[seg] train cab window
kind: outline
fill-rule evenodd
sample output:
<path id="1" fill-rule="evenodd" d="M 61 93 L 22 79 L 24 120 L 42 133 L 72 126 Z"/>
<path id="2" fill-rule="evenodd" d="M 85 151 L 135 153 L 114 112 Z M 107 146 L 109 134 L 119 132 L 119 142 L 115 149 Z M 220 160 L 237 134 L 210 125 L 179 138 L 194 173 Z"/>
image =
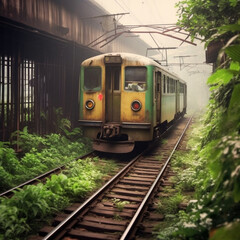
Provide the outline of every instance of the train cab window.
<path id="1" fill-rule="evenodd" d="M 146 67 L 126 67 L 125 70 L 125 84 L 124 89 L 130 91 L 145 91 L 146 89 L 147 70 Z"/>
<path id="2" fill-rule="evenodd" d="M 101 68 L 99 67 L 86 67 L 84 70 L 84 90 L 87 91 L 99 91 L 101 88 Z"/>

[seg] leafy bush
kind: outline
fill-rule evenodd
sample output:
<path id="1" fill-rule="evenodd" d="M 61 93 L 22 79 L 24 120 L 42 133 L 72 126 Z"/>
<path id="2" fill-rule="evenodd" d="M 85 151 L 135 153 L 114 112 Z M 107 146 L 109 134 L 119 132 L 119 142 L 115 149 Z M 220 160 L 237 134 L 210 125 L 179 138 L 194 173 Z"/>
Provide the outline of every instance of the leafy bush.
<path id="1" fill-rule="evenodd" d="M 0 239 L 25 239 L 27 235 L 28 235 L 38 228 L 41 222 L 45 222 L 52 215 L 65 207 L 74 199 L 82 200 L 86 195 L 86 194 L 95 189 L 105 174 L 98 170 L 102 168 L 94 164 L 95 160 L 89 158 L 86 160 L 77 160 L 79 161 L 69 163 L 66 169 L 62 174 L 50 176 L 52 177 L 47 180 L 45 185 L 41 184 L 25 187 L 21 190 L 15 191 L 15 195 L 10 199 L 2 198 L 0 206 Z M 111 167 L 115 166 L 111 163 L 110 162 Z M 106 162 L 107 167 L 108 163 Z"/>
<path id="2" fill-rule="evenodd" d="M 1 183 L 0 190 L 2 192 L 32 178 L 60 165 L 64 164 L 85 153 L 90 150 L 87 146 L 91 146 L 85 138 L 81 138 L 82 134 L 80 129 L 75 129 L 67 132 L 66 137 L 59 134 L 52 134 L 42 137 L 28 132 L 27 127 L 22 130 L 24 131 L 19 131 L 14 134 L 14 136 L 18 136 L 18 141 L 12 143 L 18 143 L 24 154 L 21 159 L 18 159 L 14 151 L 10 146 L 9 143 L 4 143 L 0 142 L 0 179 Z"/>
<path id="3" fill-rule="evenodd" d="M 0 187 L 0 191 L 13 187 L 15 184 L 15 176 L 19 174 L 20 175 L 24 175 L 25 173 L 24 168 L 19 162 L 14 150 L 10 147 L 9 148 L 9 143 L 0 142 L 0 180 L 1 184 Z"/>
<path id="4" fill-rule="evenodd" d="M 166 239 L 214 239 L 224 239 L 233 240 L 238 239 L 239 234 L 240 198 L 240 107 L 240 48 L 239 41 L 240 23 L 224 26 L 219 29 L 220 38 L 224 34 L 238 32 L 231 38 L 222 50 L 228 55 L 224 64 L 225 68 L 219 70 L 208 79 L 208 84 L 211 84 L 212 95 L 209 104 L 209 108 L 202 127 L 201 126 L 197 147 L 191 149 L 196 156 L 192 159 L 199 160 L 194 174 L 196 179 L 200 179 L 199 184 L 192 182 L 195 187 L 197 200 L 191 202 L 186 212 L 180 212 L 178 222 L 171 228 L 175 230 L 171 232 L 166 229 Z M 159 236 L 163 237 L 163 231 Z"/>

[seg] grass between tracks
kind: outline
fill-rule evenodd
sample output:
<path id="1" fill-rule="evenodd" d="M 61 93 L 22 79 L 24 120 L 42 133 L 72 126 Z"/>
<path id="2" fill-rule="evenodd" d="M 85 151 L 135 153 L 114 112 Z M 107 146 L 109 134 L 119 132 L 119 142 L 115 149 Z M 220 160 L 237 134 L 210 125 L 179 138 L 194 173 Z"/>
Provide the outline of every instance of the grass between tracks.
<path id="1" fill-rule="evenodd" d="M 70 133 L 71 137 L 58 134 L 53 134 L 43 137 L 28 133 L 26 129 L 23 132 L 19 133 L 21 138 L 20 146 L 22 146 L 24 153 L 22 158 L 18 159 L 15 153 L 10 147 L 5 144 L 1 143 L 0 154 L 0 162 L 1 160 L 0 173 L 1 189 L 8 188 L 13 186 L 61 164 L 68 162 L 67 167 L 58 175 L 54 175 L 43 184 L 27 186 L 20 190 L 16 190 L 14 196 L 10 199 L 4 198 L 0 199 L 0 239 L 24 239 L 36 230 L 54 214 L 68 205 L 76 199 L 79 201 L 83 200 L 86 195 L 98 187 L 103 181 L 104 177 L 115 168 L 114 162 L 101 160 L 97 158 L 89 158 L 72 162 L 69 161 L 82 154 L 87 150 L 87 140 L 81 138 L 80 129 L 74 129 L 75 133 Z"/>
<path id="2" fill-rule="evenodd" d="M 175 184 L 174 189 L 169 188 L 165 188 L 164 192 L 165 196 L 159 200 L 158 208 L 159 212 L 165 214 L 165 220 L 159 223 L 154 232 L 157 239 L 162 240 L 181 240 L 185 239 L 192 240 L 204 240 L 209 239 L 214 240 L 218 239 L 229 240 L 234 240 L 239 239 L 240 214 L 239 199 L 239 171 L 239 154 L 240 144 L 239 137 L 234 132 L 232 136 L 223 136 L 216 140 L 206 141 L 206 133 L 211 130 L 212 123 L 206 128 L 202 121 L 193 125 L 191 130 L 188 131 L 189 139 L 188 146 L 189 152 L 176 154 L 171 164 L 173 170 L 178 174 L 171 179 Z M 182 202 L 188 203 L 186 210 L 179 210 L 179 204 Z"/>

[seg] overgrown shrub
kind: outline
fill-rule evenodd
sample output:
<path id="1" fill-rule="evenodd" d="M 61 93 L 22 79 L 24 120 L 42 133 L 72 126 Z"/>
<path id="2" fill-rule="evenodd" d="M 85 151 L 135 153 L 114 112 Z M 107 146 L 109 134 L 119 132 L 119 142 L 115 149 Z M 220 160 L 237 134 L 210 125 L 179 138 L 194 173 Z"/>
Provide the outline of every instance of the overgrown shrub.
<path id="1" fill-rule="evenodd" d="M 196 146 L 192 151 L 196 156 L 198 163 L 194 174 L 196 179 L 200 179 L 199 183 L 191 184 L 195 187 L 196 195 L 196 200 L 192 201 L 186 212 L 179 211 L 179 220 L 175 225 L 171 227 L 171 232 L 167 229 L 159 234 L 159 238 L 165 237 L 165 239 L 189 239 L 200 240 L 211 239 L 234 240 L 239 239 L 240 229 L 240 143 L 240 63 L 240 48 L 239 41 L 240 23 L 224 26 L 219 29 L 219 34 L 226 34 L 231 31 L 231 35 L 236 31 L 236 35 L 229 40 L 226 46 L 222 50 L 228 55 L 223 69 L 220 69 L 208 79 L 208 83 L 211 87 L 212 93 L 207 114 L 200 131 Z M 187 178 L 191 179 L 188 174 Z"/>
<path id="2" fill-rule="evenodd" d="M 67 132 L 64 136 L 59 134 L 51 134 L 42 137 L 28 132 L 27 127 L 22 130 L 24 131 L 19 131 L 14 134 L 14 136 L 18 136 L 16 141 L 12 142 L 19 145 L 23 152 L 23 156 L 19 159 L 13 149 L 11 148 L 9 143 L 0 142 L 0 192 L 2 192 L 49 170 L 64 164 L 85 153 L 90 150 L 91 143 L 82 136 L 81 130 L 77 128 Z"/>
<path id="3" fill-rule="evenodd" d="M 20 190 L 15 191 L 15 195 L 10 199 L 2 198 L 0 204 L 0 239 L 24 239 L 44 222 L 46 225 L 46 222 L 53 214 L 67 206 L 73 199 L 83 200 L 87 193 L 88 193 L 95 189 L 101 181 L 105 173 L 101 173 L 102 166 L 100 167 L 96 165 L 94 160 L 89 158 L 87 159 L 69 163 L 66 169 L 60 175 L 54 175 L 49 179 L 47 179 L 46 184 L 40 184 L 31 186 L 27 186 Z M 104 165 L 109 169 L 112 169 L 116 166 L 110 162 L 112 161 L 106 161 Z"/>

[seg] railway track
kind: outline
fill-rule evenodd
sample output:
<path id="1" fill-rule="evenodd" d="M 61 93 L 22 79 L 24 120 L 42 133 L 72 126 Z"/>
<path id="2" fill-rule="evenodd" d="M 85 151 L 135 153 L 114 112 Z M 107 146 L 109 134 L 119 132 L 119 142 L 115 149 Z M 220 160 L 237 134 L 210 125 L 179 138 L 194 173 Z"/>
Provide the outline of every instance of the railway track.
<path id="1" fill-rule="evenodd" d="M 164 184 L 164 177 L 169 170 L 168 165 L 172 156 L 177 148 L 191 120 L 184 118 L 175 125 L 173 130 L 168 131 L 165 143 L 158 143 L 153 150 L 148 150 L 136 157 L 90 198 L 82 204 L 78 203 L 68 208 L 54 219 L 51 226 L 47 226 L 41 229 L 38 236 L 32 239 L 87 239 L 132 239 L 135 235 L 151 200 L 157 193 L 159 188 Z"/>

